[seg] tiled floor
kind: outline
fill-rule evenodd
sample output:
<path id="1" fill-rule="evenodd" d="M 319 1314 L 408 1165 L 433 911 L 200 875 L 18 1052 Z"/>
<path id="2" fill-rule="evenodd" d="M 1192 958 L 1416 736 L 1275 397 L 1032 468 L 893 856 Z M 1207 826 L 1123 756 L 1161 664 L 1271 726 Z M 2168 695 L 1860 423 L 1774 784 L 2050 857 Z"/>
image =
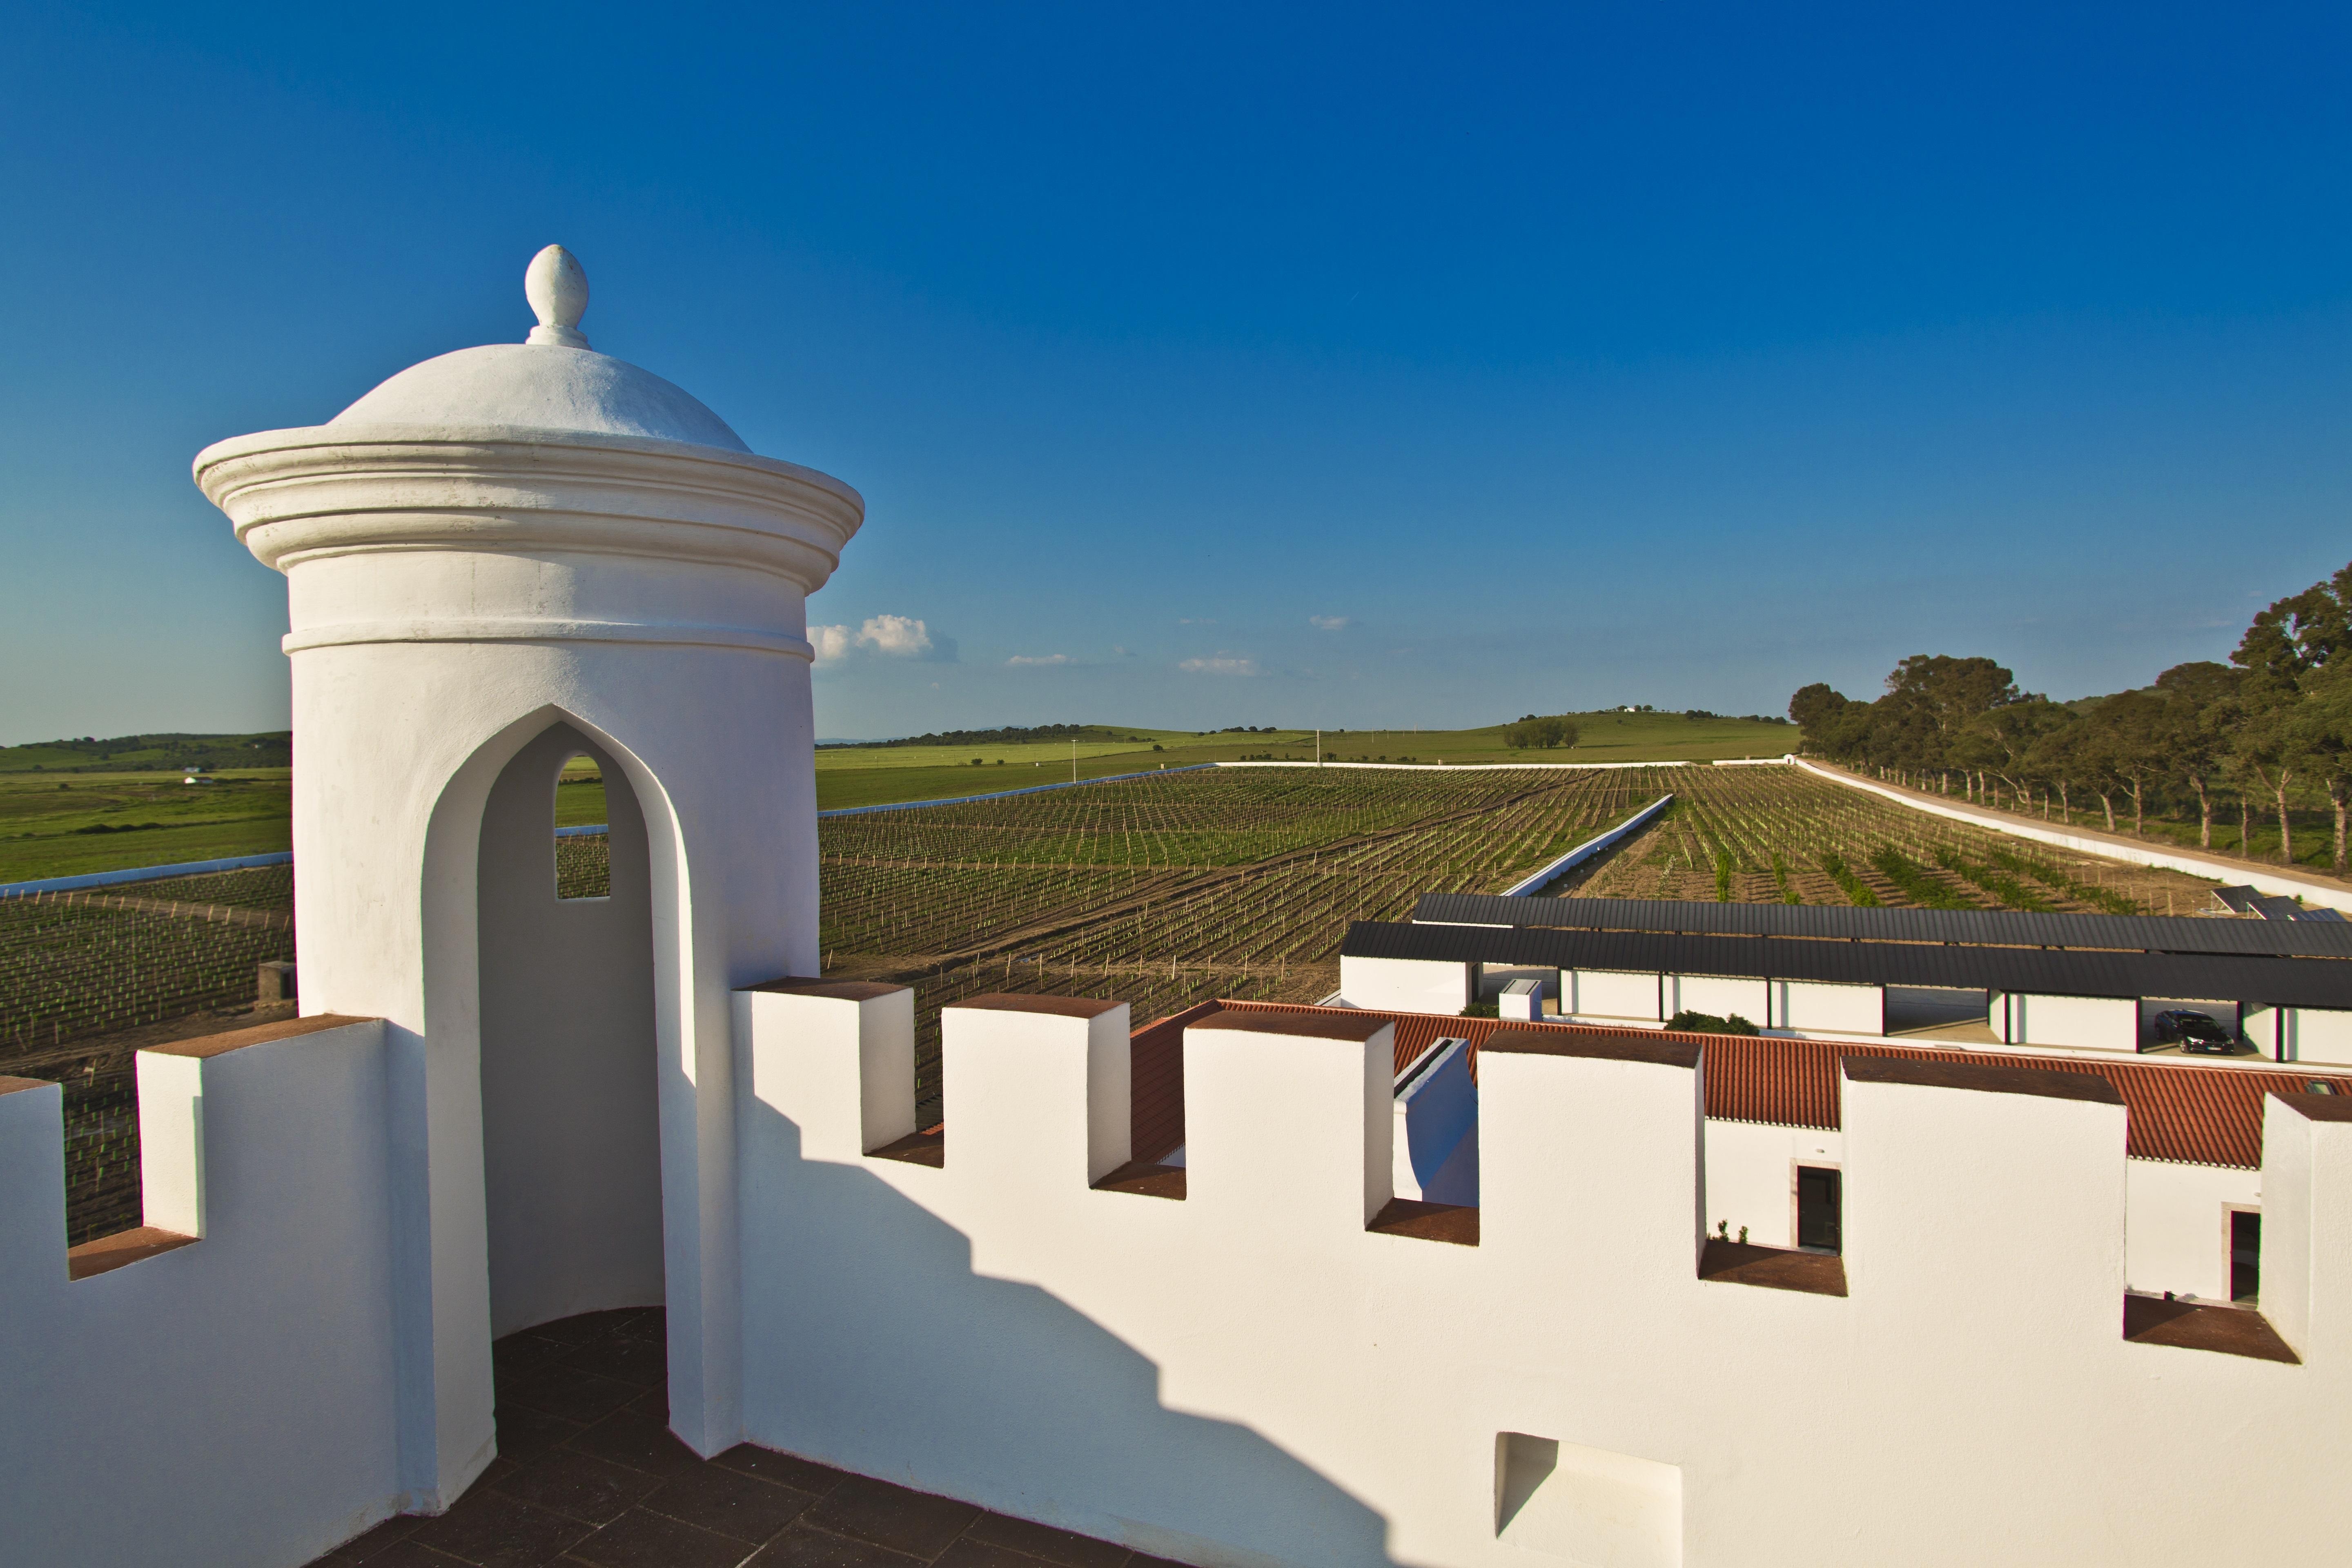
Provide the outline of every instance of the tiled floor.
<path id="1" fill-rule="evenodd" d="M 745 1445 L 704 1462 L 667 1432 L 662 1311 L 651 1309 L 575 1317 L 511 1336 L 495 1344 L 499 1457 L 459 1502 L 439 1519 L 394 1519 L 319 1560 L 314 1568 L 364 1563 L 373 1568 L 532 1568 L 548 1563 L 577 1568 L 1160 1568 L 1160 1562 L 1118 1546 Z"/>

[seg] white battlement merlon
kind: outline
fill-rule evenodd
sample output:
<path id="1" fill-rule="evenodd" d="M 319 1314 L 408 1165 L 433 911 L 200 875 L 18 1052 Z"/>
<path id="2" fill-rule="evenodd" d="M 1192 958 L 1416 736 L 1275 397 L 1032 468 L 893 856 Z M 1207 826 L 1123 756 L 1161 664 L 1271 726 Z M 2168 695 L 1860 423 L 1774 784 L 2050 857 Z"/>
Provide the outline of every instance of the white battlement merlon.
<path id="1" fill-rule="evenodd" d="M 421 1503 L 402 1481 L 392 1278 L 398 1241 L 386 1121 L 385 1029 L 377 1020 L 321 1016 L 184 1041 L 139 1053 L 140 1083 L 157 1089 L 156 1147 L 142 1150 L 144 1181 L 156 1186 L 144 1226 L 66 1249 L 59 1088 L 52 1083 L 0 1094 L 0 1319 L 16 1344 L 38 1349 L 0 1365 L 0 1474 L 7 1477 L 0 1559 L 64 1568 L 162 1560 L 197 1568 L 303 1563 L 378 1519 Z M 102 1466 L 110 1480 L 104 1502 L 94 1500 L 89 1477 Z"/>
<path id="2" fill-rule="evenodd" d="M 201 1056 L 149 1049 L 136 1052 L 134 1067 L 139 1128 L 142 1210 L 146 1226 L 190 1237 L 204 1237 L 204 1059 Z"/>
<path id="3" fill-rule="evenodd" d="M 914 1013 L 911 987 L 874 983 L 786 980 L 734 992 L 735 1029 L 747 1105 L 764 1106 L 798 1128 L 802 1159 L 851 1162 L 916 1131 Z"/>
<path id="4" fill-rule="evenodd" d="M 55 1082 L 0 1075 L 0 1194 L 6 1194 L 0 1205 L 0 1321 L 17 1325 L 27 1321 L 27 1299 L 47 1293 L 52 1278 L 60 1284 L 66 1277 L 66 1197 L 64 1176 L 62 1089 Z"/>
<path id="5" fill-rule="evenodd" d="M 1126 1003 L 1047 995 L 994 994 L 968 998 L 941 1012 L 942 1092 L 949 1115 L 946 1160 L 956 1184 L 979 1184 L 997 1195 L 1078 1194 L 1129 1160 L 1130 1083 L 1129 1008 Z"/>
<path id="6" fill-rule="evenodd" d="M 2352 1098 L 2304 1092 L 2273 1093 L 2265 1098 L 2262 1179 L 2263 1223 L 2260 1263 L 2261 1310 L 2280 1336 L 2315 1371 L 2341 1373 L 2352 1347 Z"/>
<path id="7" fill-rule="evenodd" d="M 2118 1342 L 2118 1315 L 2126 1287 L 2126 1113 L 2121 1096 L 2101 1074 L 1963 1065 L 1896 1058 L 1843 1058 L 1843 1251 L 1851 1293 L 1863 1310 L 1902 1312 L 1911 1335 L 1956 1335 L 1973 1345 L 1972 1356 L 1951 1363 L 1956 1374 L 1978 1381 L 1987 1361 L 2017 1374 L 2042 1361 L 2078 1358 L 2088 1345 Z"/>
<path id="8" fill-rule="evenodd" d="M 1504 1253 L 1589 1260 L 1609 1276 L 1695 1281 L 1704 1219 L 1704 1110 L 1700 1047 L 1688 1040 L 1626 1038 L 1556 1030 L 1505 1030 L 1489 1035 L 1479 1054 L 1480 1247 Z"/>
<path id="9" fill-rule="evenodd" d="M 1199 1205 L 1204 1220 L 1239 1237 L 1309 1237 L 1324 1247 L 1362 1230 L 1392 1196 L 1394 1025 L 1381 1018 L 1224 1012 L 1188 1026 L 1185 1037 L 1185 1123 L 1188 1205 Z"/>

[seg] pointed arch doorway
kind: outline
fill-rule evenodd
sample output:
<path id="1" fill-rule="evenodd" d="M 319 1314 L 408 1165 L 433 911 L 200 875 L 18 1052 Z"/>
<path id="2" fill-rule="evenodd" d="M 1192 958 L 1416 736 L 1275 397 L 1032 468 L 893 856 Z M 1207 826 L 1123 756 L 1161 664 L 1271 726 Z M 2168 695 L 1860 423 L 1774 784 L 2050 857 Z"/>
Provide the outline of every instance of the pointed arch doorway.
<path id="1" fill-rule="evenodd" d="M 650 863 L 644 814 L 625 772 L 604 748 L 571 724 L 557 722 L 528 742 L 506 765 L 489 790 L 482 816 L 478 871 L 481 1104 L 490 1317 L 492 1338 L 578 1313 L 664 1302 L 663 1241 Z M 567 762 L 583 757 L 602 784 L 607 847 L 602 868 L 589 840 L 556 837 L 559 795 L 584 794 L 585 781 L 563 784 Z"/>

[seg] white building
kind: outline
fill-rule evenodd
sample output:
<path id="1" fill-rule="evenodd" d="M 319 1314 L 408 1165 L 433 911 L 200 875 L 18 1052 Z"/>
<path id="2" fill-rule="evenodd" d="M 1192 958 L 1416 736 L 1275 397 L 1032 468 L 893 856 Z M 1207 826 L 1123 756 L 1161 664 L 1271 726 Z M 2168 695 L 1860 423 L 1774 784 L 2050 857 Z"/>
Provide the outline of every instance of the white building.
<path id="1" fill-rule="evenodd" d="M 0 1079 L 0 1316 L 17 1349 L 0 1374 L 0 1556 L 33 1564 L 298 1565 L 394 1511 L 447 1509 L 494 1456 L 492 1336 L 595 1308 L 667 1303 L 671 1425 L 698 1453 L 747 1440 L 1194 1563 L 1672 1564 L 2330 1562 L 2352 1426 L 2352 1097 L 2259 1085 L 2260 1310 L 2133 1294 L 2134 1128 L 2108 1076 L 1889 1053 L 1836 1060 L 1837 1252 L 1709 1241 L 1719 1139 L 1706 1113 L 1710 1039 L 1542 1025 L 1486 1033 L 1470 1096 L 1467 1052 L 1399 1048 L 1403 1021 L 1360 1010 L 1221 1008 L 1136 1033 L 1119 1002 L 973 997 L 943 1015 L 945 1128 L 916 1127 L 910 992 L 788 978 L 814 972 L 814 838 L 803 605 L 862 518 L 856 495 L 826 477 L 754 455 L 686 393 L 584 347 L 577 273 L 559 252 L 533 263 L 531 342 L 449 354 L 396 376 L 325 426 L 226 441 L 198 459 L 199 480 L 289 583 L 304 1019 L 141 1054 L 147 1229 L 67 1252 L 57 1086 Z M 595 759 L 614 803 L 611 898 L 556 897 L 552 784 L 574 753 Z"/>

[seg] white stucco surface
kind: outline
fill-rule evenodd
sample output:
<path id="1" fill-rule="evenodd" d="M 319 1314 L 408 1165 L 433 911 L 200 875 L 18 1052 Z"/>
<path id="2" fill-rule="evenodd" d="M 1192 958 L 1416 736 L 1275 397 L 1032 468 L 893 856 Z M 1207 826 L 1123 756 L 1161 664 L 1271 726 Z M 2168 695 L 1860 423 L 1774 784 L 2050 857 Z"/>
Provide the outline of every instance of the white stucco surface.
<path id="1" fill-rule="evenodd" d="M 1727 1017 L 1737 1015 L 1761 1027 L 1766 1022 L 1769 1001 L 1767 981 L 1758 978 L 1687 975 L 1667 975 L 1668 1016 L 1677 1012 L 1690 1011 Z"/>
<path id="2" fill-rule="evenodd" d="M 1795 1246 L 1795 1169 L 1800 1165 L 1838 1167 L 1843 1159 L 1843 1138 L 1840 1131 L 1710 1119 L 1705 1123 L 1706 1176 L 1706 1225 L 1710 1233 L 1722 1222 L 1734 1238 L 1747 1226 L 1751 1244 L 1783 1247 Z"/>
<path id="3" fill-rule="evenodd" d="M 386 1031 L 372 1020 L 201 1058 L 142 1052 L 140 1083 L 155 1090 L 145 1182 L 162 1201 L 148 1215 L 202 1233 L 196 1243 L 79 1281 L 68 1279 L 60 1091 L 54 1084 L 0 1095 L 0 1314 L 11 1352 L 0 1360 L 0 1561 L 33 1568 L 120 1568 L 122 1563 L 168 1562 L 179 1568 L 295 1568 L 415 1500 L 400 1486 L 394 1313 L 394 1199 L 389 1185 Z"/>
<path id="4" fill-rule="evenodd" d="M 2135 1052 L 2139 1040 L 2139 1009 L 2137 998 L 2052 995 L 1995 992 L 1988 999 L 1988 1022 L 1998 1038 L 2008 1044 L 2060 1047 Z"/>
<path id="5" fill-rule="evenodd" d="M 492 1458 L 490 1230 L 486 1210 L 478 865 L 483 814 L 500 770 L 551 726 L 567 724 L 610 760 L 642 807 L 647 844 L 663 1291 L 669 1326 L 672 1426 L 699 1451 L 726 1447 L 740 1434 L 730 990 L 816 966 L 816 852 L 805 598 L 825 582 L 864 513 L 855 490 L 811 469 L 747 453 L 720 421 L 658 377 L 588 351 L 544 340 L 447 355 L 394 377 L 324 426 L 237 437 L 199 454 L 195 477 L 257 557 L 288 574 L 294 729 L 303 756 L 292 798 L 303 1006 L 386 1020 L 393 1146 L 413 1156 L 394 1175 L 402 1488 L 434 1507 L 450 1502 Z M 562 297 L 539 303 L 562 328 Z"/>
<path id="6" fill-rule="evenodd" d="M 1579 1015 L 1659 1021 L 1667 1016 L 1660 1011 L 1663 991 L 1661 977 L 1654 972 L 1625 972 L 1578 969 L 1563 971 L 1562 1012 Z"/>
<path id="7" fill-rule="evenodd" d="M 1873 1035 L 1881 1033 L 1884 1026 L 1884 987 L 1782 980 L 1770 983 L 1773 1015 L 1769 1026 L 1802 1030 Z"/>
<path id="8" fill-rule="evenodd" d="M 2313 1008 L 2283 1009 L 2284 1059 L 2334 1064 L 2352 1064 L 2352 1012 Z"/>
<path id="9" fill-rule="evenodd" d="M 759 996 L 747 1016 L 746 1426 L 758 1441 L 1196 1563 L 1528 1563 L 1530 1529 L 1496 1535 L 1507 1455 L 1548 1452 L 1570 1495 L 1620 1497 L 1630 1511 L 1536 1510 L 1606 1561 L 1706 1564 L 2179 1561 L 2321 1554 L 2336 1532 L 2328 1479 L 2352 1452 L 2334 1407 L 2352 1382 L 2352 1316 L 2318 1292 L 2298 1367 L 2122 1340 L 2129 1184 L 2120 1105 L 1914 1084 L 1848 1082 L 1842 1152 L 1848 1297 L 1820 1297 L 1698 1279 L 1695 1263 L 1713 1191 L 1706 1152 L 1752 1135 L 1702 1127 L 1696 1071 L 1654 1062 L 1486 1052 L 1480 1066 L 1481 1239 L 1465 1247 L 1364 1230 L 1394 1172 L 1388 1042 L 1192 1029 L 1187 1038 L 1188 1196 L 1175 1201 L 1087 1188 L 1099 1068 L 1067 1019 L 1014 1047 L 1003 1019 L 944 1031 L 950 1086 L 985 1062 L 998 1070 L 983 1104 L 950 1098 L 942 1168 L 837 1153 L 860 1106 L 842 1087 L 861 1053 L 835 1004 Z M 2302 1124 L 2306 1163 L 2304 1230 L 2266 1218 L 2264 1310 L 2285 1290 L 2267 1256 L 2347 1229 L 2352 1162 L 2334 1152 L 2352 1126 Z M 2205 1489 L 2139 1482 L 2176 1474 L 2179 1434 L 2261 1424 L 2274 1465 L 2233 1479 L 2227 1510 Z M 1792 1131 L 1776 1138 L 1782 1214 Z M 1601 1548 L 1603 1515 L 1636 1527 Z M 2316 1271 L 2352 1289 L 2333 1254 Z"/>
<path id="10" fill-rule="evenodd" d="M 334 426 L 405 426 L 428 428 L 502 426 L 573 434 L 589 433 L 698 444 L 746 453 L 750 450 L 726 423 L 681 387 L 628 363 L 583 348 L 530 344 L 493 344 L 457 351 L 405 369 L 362 396 L 329 423 Z"/>
<path id="11" fill-rule="evenodd" d="M 1470 1001 L 1472 965 L 1458 962 L 1353 957 L 1342 954 L 1340 989 L 1349 1005 L 1368 1009 L 1459 1016 Z"/>

